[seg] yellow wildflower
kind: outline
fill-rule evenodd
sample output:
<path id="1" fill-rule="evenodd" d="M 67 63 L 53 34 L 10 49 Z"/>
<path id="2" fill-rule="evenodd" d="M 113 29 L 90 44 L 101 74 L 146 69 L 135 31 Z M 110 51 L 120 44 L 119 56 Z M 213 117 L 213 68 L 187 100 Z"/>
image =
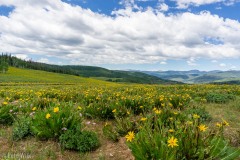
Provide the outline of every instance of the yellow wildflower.
<path id="1" fill-rule="evenodd" d="M 132 131 L 128 132 L 128 133 L 125 137 L 127 141 L 131 142 L 135 137 L 135 135 L 133 131 Z"/>
<path id="2" fill-rule="evenodd" d="M 8 104 L 8 102 L 4 102 L 1 104 L 6 105 Z"/>
<path id="3" fill-rule="evenodd" d="M 229 126 L 229 123 L 225 120 L 223 120 L 222 124 L 225 126 Z"/>
<path id="4" fill-rule="evenodd" d="M 34 107 L 33 106 L 32 111 L 34 111 L 38 108 Z"/>
<path id="5" fill-rule="evenodd" d="M 221 127 L 223 125 L 221 123 L 217 122 L 216 125 L 217 127 Z"/>
<path id="6" fill-rule="evenodd" d="M 203 132 L 205 132 L 208 127 L 204 126 L 206 125 L 200 124 L 202 125 L 198 126 L 199 130 Z"/>
<path id="7" fill-rule="evenodd" d="M 178 146 L 177 142 L 178 144 L 178 140 L 172 136 L 173 137 L 169 138 L 168 143 L 168 147 L 173 147 L 171 148 L 176 147 Z"/>
<path id="8" fill-rule="evenodd" d="M 141 110 L 143 107 L 144 106 L 140 106 Z"/>
<path id="9" fill-rule="evenodd" d="M 197 114 L 193 114 L 193 118 L 195 119 L 199 119 L 201 117 Z"/>
<path id="10" fill-rule="evenodd" d="M 190 125 L 194 123 L 191 121 L 187 121 L 187 125 L 188 124 Z"/>
<path id="11" fill-rule="evenodd" d="M 176 111 L 174 111 L 173 114 L 176 115 L 179 113 Z"/>
<path id="12" fill-rule="evenodd" d="M 148 119 L 144 117 L 143 116 L 140 120 L 140 121 L 144 121 Z"/>
<path id="13" fill-rule="evenodd" d="M 163 112 L 160 110 L 155 110 L 156 115 L 157 114 L 161 114 Z"/>
<path id="14" fill-rule="evenodd" d="M 169 129 L 168 132 L 173 133 L 174 131 L 174 129 Z"/>
<path id="15" fill-rule="evenodd" d="M 54 109 L 54 113 L 60 112 L 59 111 L 59 107 L 55 107 Z"/>
<path id="16" fill-rule="evenodd" d="M 113 113 L 117 112 L 116 111 L 116 109 L 112 110 Z"/>
<path id="17" fill-rule="evenodd" d="M 82 107 L 80 106 L 78 106 L 78 110 L 82 110 Z"/>
<path id="18" fill-rule="evenodd" d="M 52 116 L 49 114 L 50 113 L 46 114 L 46 119 L 48 119 Z"/>

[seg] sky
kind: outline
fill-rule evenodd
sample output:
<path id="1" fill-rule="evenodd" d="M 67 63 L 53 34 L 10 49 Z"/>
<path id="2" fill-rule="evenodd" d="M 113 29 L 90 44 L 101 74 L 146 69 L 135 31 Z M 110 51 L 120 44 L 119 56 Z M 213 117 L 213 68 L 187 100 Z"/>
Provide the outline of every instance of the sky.
<path id="1" fill-rule="evenodd" d="M 195 69 L 207 71 L 212 70 L 240 70 L 240 0 L 61 0 L 0 0 L 0 51 L 3 53 L 9 53 L 22 59 L 28 60 L 32 60 L 45 63 L 63 65 L 81 65 L 98 66 L 116 70 L 143 70 L 147 71 L 170 70 L 190 70 Z"/>

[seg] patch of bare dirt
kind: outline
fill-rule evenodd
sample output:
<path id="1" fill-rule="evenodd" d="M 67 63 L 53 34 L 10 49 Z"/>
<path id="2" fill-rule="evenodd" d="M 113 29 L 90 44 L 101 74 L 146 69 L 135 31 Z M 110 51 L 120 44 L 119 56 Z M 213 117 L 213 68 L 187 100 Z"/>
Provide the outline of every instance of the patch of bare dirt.
<path id="1" fill-rule="evenodd" d="M 105 124 L 105 122 L 99 121 L 92 121 L 86 120 L 88 121 L 84 121 L 86 131 L 87 130 L 91 130 L 97 132 L 98 135 L 100 140 L 101 146 L 95 151 L 90 154 L 92 155 L 91 158 L 94 159 L 99 159 L 99 157 L 104 157 L 105 159 L 106 160 L 134 160 L 134 157 L 133 157 L 131 152 L 125 142 L 126 141 L 125 138 L 119 138 L 121 139 L 117 142 L 113 142 L 109 140 L 105 137 L 104 136 L 102 132 L 102 129 Z"/>

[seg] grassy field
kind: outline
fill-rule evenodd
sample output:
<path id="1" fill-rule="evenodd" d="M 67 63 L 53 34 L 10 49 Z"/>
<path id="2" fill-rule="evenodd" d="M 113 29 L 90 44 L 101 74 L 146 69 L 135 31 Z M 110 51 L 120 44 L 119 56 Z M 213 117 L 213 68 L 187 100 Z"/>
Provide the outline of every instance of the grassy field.
<path id="1" fill-rule="evenodd" d="M 188 159 L 226 159 L 230 160 L 240 159 L 240 86 L 228 85 L 144 85 L 108 83 L 103 81 L 38 71 L 10 68 L 9 74 L 0 74 L 0 78 L 4 83 L 0 87 L 0 159 L 64 159 L 102 160 L 165 159 L 173 160 Z M 54 85 L 50 83 L 62 83 L 59 85 Z M 32 85 L 22 85 L 31 82 Z M 40 86 L 35 82 L 41 82 Z M 70 83 L 75 85 L 66 85 Z"/>
<path id="2" fill-rule="evenodd" d="M 76 84 L 81 83 L 106 83 L 108 82 L 99 81 L 94 79 L 88 78 L 84 78 L 77 76 L 70 75 L 64 74 L 55 73 L 43 71 L 26 69 L 22 69 L 13 67 L 10 67 L 8 72 L 5 74 L 0 74 L 0 82 L 3 83 L 16 82 L 20 83 L 22 82 L 27 83 L 25 82 L 36 83 L 72 83 Z"/>

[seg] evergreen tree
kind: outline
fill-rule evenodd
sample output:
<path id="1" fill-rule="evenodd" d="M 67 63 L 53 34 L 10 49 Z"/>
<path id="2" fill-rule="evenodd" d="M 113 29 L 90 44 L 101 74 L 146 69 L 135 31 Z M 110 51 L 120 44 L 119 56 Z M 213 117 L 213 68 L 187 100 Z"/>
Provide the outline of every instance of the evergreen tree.
<path id="1" fill-rule="evenodd" d="M 6 73 L 8 70 L 9 65 L 8 64 L 6 61 L 2 60 L 0 62 L 0 72 L 2 73 Z"/>

